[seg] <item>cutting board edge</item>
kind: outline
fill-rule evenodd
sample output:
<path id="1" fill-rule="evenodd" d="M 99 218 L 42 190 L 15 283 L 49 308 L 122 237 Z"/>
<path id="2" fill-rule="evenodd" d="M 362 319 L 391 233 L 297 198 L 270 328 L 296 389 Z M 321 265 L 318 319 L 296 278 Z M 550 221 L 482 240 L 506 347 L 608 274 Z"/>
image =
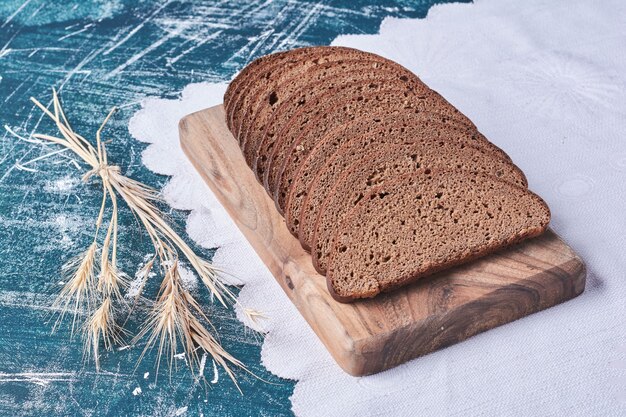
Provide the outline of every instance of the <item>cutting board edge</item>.
<path id="1" fill-rule="evenodd" d="M 393 332 L 374 335 L 360 339 L 354 340 L 354 349 L 346 353 L 346 357 L 352 358 L 348 363 L 338 363 L 351 376 L 362 376 L 371 375 L 394 367 L 406 362 L 435 352 L 460 343 L 474 336 L 530 316 L 535 313 L 542 311 L 574 299 L 584 292 L 587 274 L 584 262 L 578 256 L 563 265 L 539 272 L 533 276 L 494 290 L 469 303 L 447 311 L 443 314 L 432 314 L 427 319 L 413 322 L 405 326 L 396 328 Z M 388 342 L 393 340 L 398 332 L 406 332 L 413 333 L 418 336 L 428 332 L 423 330 L 429 328 L 446 330 L 453 335 L 459 334 L 446 325 L 450 319 L 456 324 L 460 322 L 460 317 L 449 318 L 459 314 L 467 316 L 474 306 L 480 306 L 483 314 L 487 311 L 494 315 L 505 318 L 496 323 L 483 320 L 482 325 L 454 340 L 446 340 L 446 335 L 439 336 L 445 340 L 423 348 L 414 348 L 410 354 L 395 355 L 392 349 L 383 349 L 388 352 L 390 357 L 402 357 L 397 363 L 389 363 L 372 367 L 376 362 L 369 359 L 367 353 L 373 351 L 379 352 L 375 345 L 386 346 Z M 510 303 L 510 297 L 503 298 L 499 295 L 504 292 L 514 292 L 519 294 L 516 298 L 523 296 L 527 287 L 519 284 L 524 283 L 544 283 L 547 276 L 559 276 L 558 271 L 563 269 L 571 263 L 571 275 L 562 274 L 562 279 L 565 284 L 569 281 L 565 291 L 550 297 L 545 296 L 541 299 L 553 299 L 545 303 L 535 305 L 530 309 L 513 315 L 510 319 L 502 312 L 509 309 L 510 305 L 499 308 L 499 301 Z M 423 344 L 417 346 L 423 346 L 424 341 L 418 341 Z M 463 326 L 466 330 L 470 326 Z"/>

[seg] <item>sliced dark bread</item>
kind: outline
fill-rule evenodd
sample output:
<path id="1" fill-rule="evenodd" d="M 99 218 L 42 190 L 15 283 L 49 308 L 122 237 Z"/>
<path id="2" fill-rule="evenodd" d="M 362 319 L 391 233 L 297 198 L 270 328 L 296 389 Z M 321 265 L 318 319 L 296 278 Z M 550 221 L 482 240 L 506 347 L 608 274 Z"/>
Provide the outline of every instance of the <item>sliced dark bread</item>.
<path id="1" fill-rule="evenodd" d="M 362 80 L 341 86 L 337 91 L 332 90 L 332 94 L 324 94 L 308 101 L 305 105 L 301 107 L 291 119 L 293 121 L 296 117 L 303 118 L 314 113 L 327 108 L 327 101 L 347 101 L 347 109 L 355 106 L 357 101 L 368 103 L 376 98 L 383 90 L 388 92 L 393 90 L 402 95 L 406 92 L 407 96 L 413 91 L 411 85 L 399 79 L 381 77 L 377 80 Z M 267 137 L 259 145 L 257 150 L 253 153 L 251 148 L 246 149 L 245 155 L 248 162 L 250 158 L 254 158 L 253 166 L 258 177 L 262 179 L 268 191 L 272 195 L 274 180 L 280 166 L 273 166 L 275 156 L 281 157 L 280 151 L 287 152 L 303 131 L 308 131 L 306 123 L 297 124 L 290 122 L 277 134 L 272 137 Z M 317 134 L 331 130 L 334 126 L 330 124 L 320 125 Z M 363 108 L 365 104 L 361 103 L 359 107 Z M 270 174 L 271 168 L 275 171 Z M 332 96 L 335 100 L 329 100 Z"/>
<path id="2" fill-rule="evenodd" d="M 371 297 L 448 268 L 470 261 L 544 232 L 550 220 L 550 212 L 543 200 L 526 189 L 482 173 L 434 169 L 406 175 L 375 189 L 354 208 L 336 230 L 335 243 L 330 255 L 327 277 L 328 289 L 335 299 L 344 302 Z"/>
<path id="3" fill-rule="evenodd" d="M 510 159 L 507 155 L 481 135 L 475 128 L 467 126 L 462 119 L 451 119 L 451 116 L 438 113 L 424 112 L 422 109 L 437 108 L 439 95 L 434 94 L 421 94 L 416 98 L 404 101 L 392 101 L 383 107 L 375 108 L 365 112 L 366 117 L 376 116 L 376 120 L 382 119 L 389 127 L 394 126 L 399 118 L 404 119 L 408 117 L 413 118 L 415 114 L 426 113 L 430 116 L 426 120 L 441 121 L 469 134 L 477 142 L 477 146 L 485 148 L 505 159 Z M 286 203 L 294 181 L 299 178 L 301 174 L 299 170 L 316 147 L 326 139 L 328 131 L 316 127 L 321 124 L 325 125 L 329 123 L 325 120 L 313 123 L 300 134 L 288 152 L 283 152 L 282 162 L 278 159 L 271 159 L 275 167 L 281 164 L 278 173 L 278 179 L 272 190 L 274 199 L 281 212 L 285 213 Z M 341 125 L 347 122 L 341 119 L 342 113 L 341 110 L 331 116 Z M 359 119 L 362 115 L 358 115 L 359 109 L 347 109 L 354 112 Z M 346 135 L 342 139 L 347 141 L 350 137 Z M 330 123 L 331 130 L 336 123 Z M 372 126 L 363 126 L 366 130 Z M 268 186 L 272 186 L 271 181 L 268 181 Z M 280 135 L 284 138 L 289 135 Z"/>
<path id="4" fill-rule="evenodd" d="M 228 86 L 223 98 L 223 103 L 226 115 L 229 115 L 230 107 L 232 103 L 231 99 L 237 96 L 240 90 L 238 89 L 243 85 L 245 85 L 252 74 L 268 62 L 273 61 L 278 61 L 288 54 L 302 53 L 305 48 L 300 48 L 296 50 L 281 52 L 266 55 L 256 59 L 244 67 L 231 81 Z M 230 121 L 227 116 L 226 121 L 230 130 Z"/>
<path id="5" fill-rule="evenodd" d="M 340 147 L 344 143 L 355 136 L 361 136 L 378 129 L 388 128 L 396 125 L 398 120 L 407 117 L 412 117 L 412 114 L 421 112 L 422 107 L 419 101 L 411 101 L 398 108 L 394 105 L 384 108 L 378 108 L 348 123 L 342 125 L 327 133 L 313 148 L 297 169 L 296 173 L 288 178 L 284 173 L 280 179 L 281 183 L 285 179 L 291 182 L 287 190 L 287 197 L 282 204 L 283 197 L 278 195 L 276 201 L 282 209 L 288 226 L 293 235 L 298 237 L 298 228 L 301 208 L 311 185 L 317 174 Z M 476 137 L 478 142 L 474 146 L 479 146 L 484 139 L 478 140 L 480 135 L 474 128 L 469 128 L 460 122 L 439 114 L 423 111 L 429 118 L 450 125 L 462 131 L 466 131 L 471 137 Z M 497 151 L 497 157 L 510 160 L 507 156 Z"/>
<path id="6" fill-rule="evenodd" d="M 305 47 L 271 54 L 258 58 L 249 65 L 255 64 L 252 70 L 248 71 L 244 69 L 238 77 L 230 95 L 227 104 L 225 101 L 225 109 L 227 124 L 232 127 L 231 131 L 235 136 L 237 133 L 233 121 L 238 112 L 235 110 L 243 105 L 244 96 L 249 95 L 254 87 L 258 82 L 259 77 L 261 77 L 265 74 L 267 69 L 275 69 L 284 64 L 288 67 L 293 66 L 297 66 L 299 60 L 305 60 L 309 57 L 319 55 L 327 47 Z M 327 52 L 336 53 L 352 48 L 335 48 Z"/>
<path id="7" fill-rule="evenodd" d="M 243 142 L 247 139 L 248 129 L 263 130 L 267 121 L 265 117 L 267 112 L 271 113 L 275 109 L 283 102 L 290 97 L 293 92 L 304 89 L 303 83 L 309 83 L 316 80 L 309 73 L 305 74 L 297 70 L 284 70 L 280 67 L 273 78 L 273 88 L 267 88 L 259 94 L 251 93 L 252 99 L 248 106 L 244 108 L 244 115 L 237 132 Z M 349 59 L 353 61 L 359 65 L 349 68 L 354 71 L 395 71 L 397 76 L 408 82 L 413 83 L 416 91 L 425 91 L 429 88 L 413 73 L 399 64 L 378 55 L 355 50 L 343 49 L 339 53 L 331 47 L 317 48 L 324 57 L 319 59 L 319 64 L 326 62 L 327 69 L 331 69 L 332 65 L 327 64 L 334 62 L 344 62 Z"/>
<path id="8" fill-rule="evenodd" d="M 496 159 L 485 150 L 471 145 L 462 147 L 457 143 L 436 138 L 424 141 L 394 143 L 374 152 L 356 153 L 361 155 L 339 176 L 320 208 L 315 223 L 311 247 L 311 252 L 314 266 L 322 275 L 326 274 L 328 256 L 333 245 L 333 232 L 342 221 L 345 215 L 373 188 L 394 180 L 398 176 L 423 169 L 444 168 L 461 169 L 472 172 L 483 172 L 521 186 L 526 186 L 526 181 L 519 171 L 506 161 Z M 407 128 L 406 134 L 411 136 L 411 129 Z M 336 157 L 341 158 L 345 149 Z"/>
<path id="9" fill-rule="evenodd" d="M 263 184 L 273 197 L 277 195 L 280 182 L 280 177 L 286 166 L 287 161 L 291 161 L 295 158 L 299 160 L 314 147 L 325 134 L 335 128 L 379 109 L 400 108 L 406 106 L 410 106 L 418 111 L 436 107 L 439 103 L 439 96 L 432 92 L 418 93 L 406 88 L 404 84 L 389 81 L 382 87 L 388 87 L 383 90 L 371 92 L 366 94 L 342 95 L 329 95 L 320 97 L 319 101 L 302 109 L 292 118 L 292 122 L 281 131 L 271 150 L 259 152 L 259 158 L 269 154 L 263 178 Z M 277 206 L 282 213 L 284 206 Z"/>
<path id="10" fill-rule="evenodd" d="M 425 114 L 418 114 L 404 120 L 398 119 L 395 125 L 390 127 L 386 126 L 364 135 L 355 137 L 343 144 L 340 148 L 318 173 L 312 182 L 302 205 L 299 221 L 298 238 L 305 249 L 311 248 L 317 215 L 339 176 L 354 163 L 358 161 L 367 161 L 368 154 L 374 151 L 386 148 L 394 144 L 415 143 L 416 147 L 427 147 L 436 146 L 442 142 L 447 142 L 456 147 L 458 153 L 476 143 L 465 131 L 458 130 L 451 126 L 434 120 L 429 120 Z M 509 181 L 523 186 L 527 185 L 524 174 L 511 162 L 482 147 L 487 159 L 491 158 L 495 168 L 493 172 L 502 172 L 504 177 Z"/>
<path id="11" fill-rule="evenodd" d="M 297 56 L 282 60 L 263 67 L 262 71 L 256 71 L 242 91 L 237 100 L 232 107 L 232 124 L 235 137 L 239 138 L 241 131 L 241 124 L 245 117 L 247 122 L 250 118 L 249 111 L 251 106 L 261 96 L 266 96 L 284 80 L 304 73 L 310 68 L 327 63 L 352 59 L 376 59 L 376 55 L 350 48 L 340 47 L 318 47 L 312 48 Z"/>
<path id="12" fill-rule="evenodd" d="M 267 122 L 263 134 L 258 143 L 247 142 L 247 146 L 255 146 L 248 151 L 255 153 L 251 156 L 254 160 L 253 169 L 261 178 L 265 168 L 265 163 L 268 159 L 267 155 L 271 150 L 278 133 L 291 122 L 293 116 L 303 108 L 308 106 L 312 108 L 319 105 L 319 98 L 326 97 L 327 92 L 334 95 L 341 94 L 344 90 L 352 88 L 354 83 L 368 80 L 374 82 L 374 85 L 360 84 L 357 88 L 362 89 L 379 88 L 381 84 L 393 78 L 410 84 L 411 78 L 404 77 L 399 71 L 373 70 L 347 72 L 331 79 L 323 80 L 303 86 L 302 91 L 296 93 L 286 100 L 272 113 L 271 117 Z"/>
<path id="13" fill-rule="evenodd" d="M 294 114 L 304 106 L 312 107 L 318 103 L 318 99 L 328 93 L 336 97 L 348 90 L 356 82 L 369 80 L 377 90 L 387 83 L 402 84 L 415 91 L 428 92 L 428 87 L 409 71 L 388 62 L 359 59 L 333 62 L 309 69 L 306 73 L 284 82 L 257 104 L 252 111 L 256 113 L 254 120 L 246 126 L 242 123 L 240 135 L 242 147 L 244 154 L 249 155 L 251 159 L 247 158 L 248 162 L 253 161 L 251 166 L 256 170 L 254 163 L 259 155 L 265 152 L 263 145 L 267 141 L 272 142 L 276 133 L 280 131 L 282 127 L 288 124 Z M 264 172 L 262 166 L 258 173 Z"/>
<path id="14" fill-rule="evenodd" d="M 378 110 L 408 108 L 414 112 L 427 111 L 438 113 L 462 125 L 464 130 L 471 131 L 479 145 L 490 148 L 508 158 L 505 153 L 482 136 L 467 118 L 438 94 L 431 90 L 424 92 L 406 91 L 400 96 L 393 90 L 391 84 L 387 82 L 390 92 L 373 92 L 368 95 L 345 96 L 329 94 L 309 103 L 294 115 L 290 124 L 283 128 L 274 142 L 267 145 L 273 147 L 267 150 L 263 149 L 259 151 L 259 158 L 268 158 L 263 175 L 263 184 L 275 199 L 282 215 L 286 196 L 278 194 L 286 188 L 279 189 L 284 170 L 287 170 L 287 179 L 298 168 L 298 164 L 326 133 L 336 127 Z M 259 170 L 259 159 L 257 159 L 257 170 Z"/>
<path id="15" fill-rule="evenodd" d="M 260 78 L 267 75 L 267 70 L 279 69 L 283 65 L 287 68 L 299 65 L 299 61 L 305 61 L 313 56 L 313 59 L 322 53 L 321 47 L 305 47 L 295 49 L 288 51 L 270 54 L 257 59 L 256 61 L 260 61 L 252 71 L 247 71 L 243 73 L 231 95 L 228 105 L 225 109 L 228 123 L 231 127 L 231 131 L 237 138 L 237 126 L 235 124 L 245 99 L 249 97 L 256 85 L 260 82 Z M 329 52 L 336 53 L 345 48 L 340 48 Z"/>
<path id="16" fill-rule="evenodd" d="M 263 56 L 256 59 L 246 66 L 230 83 L 224 96 L 224 106 L 227 125 L 234 134 L 234 129 L 231 124 L 233 108 L 234 104 L 237 103 L 243 91 L 248 90 L 254 77 L 263 72 L 265 67 L 290 59 L 292 60 L 310 54 L 315 51 L 316 47 L 304 47 L 291 50 L 274 53 Z"/>
<path id="17" fill-rule="evenodd" d="M 335 95 L 341 94 L 338 86 L 345 87 L 355 82 L 367 78 L 358 76 L 367 72 L 383 83 L 387 75 L 391 78 L 396 71 L 391 74 L 388 68 L 383 72 L 378 69 L 385 64 L 381 62 L 362 59 L 353 59 L 349 60 L 340 60 L 310 68 L 304 73 L 283 80 L 277 79 L 278 84 L 270 91 L 260 95 L 255 102 L 251 104 L 241 123 L 239 134 L 239 141 L 245 155 L 250 154 L 250 158 L 246 158 L 250 165 L 254 164 L 255 156 L 269 122 L 274 111 L 280 108 L 282 104 L 298 107 L 298 102 L 294 94 L 300 96 L 303 92 L 314 88 L 321 92 L 331 92 Z M 413 89 L 418 85 L 424 89 L 428 89 L 415 77 L 409 77 L 410 73 L 408 71 L 401 77 L 408 81 L 398 81 Z M 357 77 L 349 77 L 350 73 Z"/>

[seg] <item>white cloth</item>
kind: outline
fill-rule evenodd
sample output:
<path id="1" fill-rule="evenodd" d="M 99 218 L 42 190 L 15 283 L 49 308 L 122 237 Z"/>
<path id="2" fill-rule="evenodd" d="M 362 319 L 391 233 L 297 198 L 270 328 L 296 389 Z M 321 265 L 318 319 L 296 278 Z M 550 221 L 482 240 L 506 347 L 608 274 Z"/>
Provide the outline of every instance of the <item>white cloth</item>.
<path id="1" fill-rule="evenodd" d="M 205 247 L 219 247 L 213 262 L 235 272 L 246 285 L 239 296 L 242 304 L 264 311 L 270 318 L 263 324 L 268 333 L 262 348 L 262 362 L 272 373 L 298 381 L 291 401 L 298 416 L 417 416 L 439 415 L 611 416 L 626 415 L 625 340 L 626 208 L 626 2 L 619 0 L 602 1 L 477 0 L 474 4 L 452 4 L 433 7 L 425 20 L 386 19 L 377 35 L 342 36 L 333 43 L 377 52 L 408 67 L 470 117 L 487 137 L 506 150 L 528 176 L 530 188 L 542 196 L 553 210 L 552 228 L 580 254 L 589 267 L 586 293 L 572 301 L 498 328 L 451 347 L 374 376 L 359 378 L 347 376 L 334 362 L 183 155 L 178 143 L 177 122 L 183 115 L 219 103 L 226 85 L 202 84 L 188 86 L 177 101 L 149 99 L 131 121 L 130 130 L 137 139 L 151 143 L 142 158 L 150 170 L 173 177 L 163 192 L 174 208 L 191 210 L 187 226 L 190 237 Z"/>

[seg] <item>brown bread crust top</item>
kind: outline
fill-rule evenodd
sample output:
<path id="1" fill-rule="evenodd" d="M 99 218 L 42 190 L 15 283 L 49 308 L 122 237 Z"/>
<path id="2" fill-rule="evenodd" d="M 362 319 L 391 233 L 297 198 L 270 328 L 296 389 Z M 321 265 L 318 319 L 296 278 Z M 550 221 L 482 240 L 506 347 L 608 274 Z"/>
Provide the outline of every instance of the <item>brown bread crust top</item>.
<path id="1" fill-rule="evenodd" d="M 309 68 L 329 62 L 333 62 L 341 60 L 362 58 L 363 59 L 385 59 L 379 56 L 351 48 L 341 47 L 318 47 L 307 49 L 298 53 L 291 54 L 278 62 L 272 62 L 252 72 L 247 84 L 241 88 L 241 92 L 231 107 L 231 123 L 234 136 L 239 139 L 243 119 L 248 113 L 252 104 L 256 102 L 258 96 L 270 91 L 283 80 L 296 74 L 305 72 Z"/>

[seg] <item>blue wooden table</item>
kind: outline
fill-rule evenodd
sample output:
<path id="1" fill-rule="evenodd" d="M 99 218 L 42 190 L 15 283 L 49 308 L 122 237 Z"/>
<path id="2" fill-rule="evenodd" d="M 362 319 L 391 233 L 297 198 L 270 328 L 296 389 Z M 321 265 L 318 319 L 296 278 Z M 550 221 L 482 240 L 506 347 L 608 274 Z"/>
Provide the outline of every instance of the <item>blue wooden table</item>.
<path id="1" fill-rule="evenodd" d="M 225 347 L 266 382 L 238 373 L 245 396 L 241 396 L 225 375 L 218 373 L 219 381 L 214 384 L 195 383 L 182 362 L 170 374 L 163 368 L 155 381 L 155 356 L 152 352 L 135 368 L 142 346 L 103 354 L 101 373 L 96 373 L 93 363 L 84 363 L 80 337 L 70 340 L 67 326 L 51 334 L 55 313 L 50 307 L 59 286 L 61 265 L 89 244 L 101 194 L 97 184 L 81 184 L 79 171 L 61 154 L 32 161 L 54 150 L 14 139 L 6 128 L 26 137 L 33 132 L 57 133 L 28 100 L 31 95 L 47 102 L 52 85 L 60 90 L 74 128 L 85 135 L 92 135 L 111 106 L 127 106 L 111 121 L 107 136 L 115 139 L 109 146 L 110 157 L 129 175 L 160 189 L 166 180 L 142 167 L 140 156 L 144 146 L 130 137 L 127 128 L 129 117 L 139 108 L 134 104 L 147 96 L 174 97 L 184 86 L 192 82 L 227 80 L 251 59 L 275 51 L 305 45 L 328 44 L 339 34 L 376 32 L 384 16 L 424 17 L 432 1 L 333 1 L 257 0 L 253 1 L 37 0 L 2 0 L 0 8 L 0 415 L 14 416 L 91 415 L 202 415 L 206 416 L 289 415 L 293 382 L 270 375 L 260 364 L 261 339 L 242 326 L 231 311 L 214 306 L 206 298 L 202 301 L 215 321 Z M 134 272 L 151 248 L 128 211 L 121 211 L 121 268 Z M 182 234 L 185 212 L 170 212 Z M 131 315 L 129 328 L 135 331 L 141 320 Z M 203 251 L 210 259 L 212 251 Z M 148 291 L 156 291 L 157 282 Z"/>

